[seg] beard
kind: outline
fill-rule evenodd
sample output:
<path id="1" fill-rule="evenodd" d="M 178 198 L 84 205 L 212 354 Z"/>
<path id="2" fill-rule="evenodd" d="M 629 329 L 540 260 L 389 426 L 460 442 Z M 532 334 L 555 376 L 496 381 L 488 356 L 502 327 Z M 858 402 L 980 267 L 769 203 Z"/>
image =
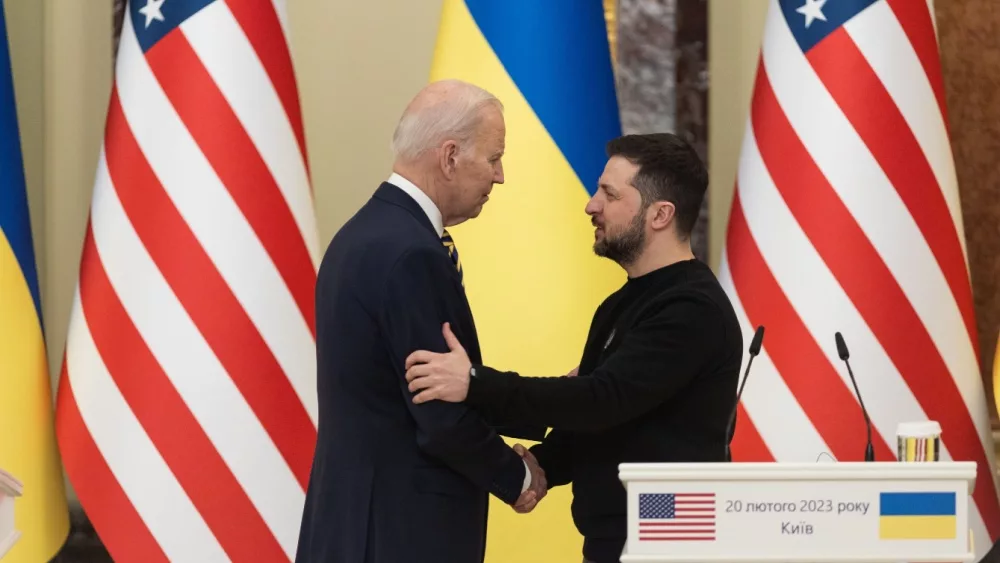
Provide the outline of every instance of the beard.
<path id="1" fill-rule="evenodd" d="M 634 263 L 644 249 L 645 243 L 644 214 L 641 210 L 625 227 L 620 230 L 613 231 L 605 227 L 605 234 L 604 238 L 595 242 L 593 247 L 595 254 L 609 259 L 623 266 Z"/>

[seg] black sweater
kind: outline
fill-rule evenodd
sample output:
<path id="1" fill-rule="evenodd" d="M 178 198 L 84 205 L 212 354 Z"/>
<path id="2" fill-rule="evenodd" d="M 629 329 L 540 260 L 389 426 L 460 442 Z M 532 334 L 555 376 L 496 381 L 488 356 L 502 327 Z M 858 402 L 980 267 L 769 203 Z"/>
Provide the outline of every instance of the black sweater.
<path id="1" fill-rule="evenodd" d="M 498 423 L 554 427 L 542 443 L 531 448 L 545 472 L 550 487 L 573 483 L 572 513 L 578 529 L 585 539 L 584 556 L 599 563 L 618 561 L 626 539 L 626 492 L 618 477 L 618 464 L 633 462 L 699 462 L 724 460 L 727 421 L 734 404 L 742 356 L 742 333 L 730 301 L 709 268 L 695 259 L 676 263 L 628 281 L 597 308 L 576 377 L 522 377 L 475 364 L 466 401 Z"/>

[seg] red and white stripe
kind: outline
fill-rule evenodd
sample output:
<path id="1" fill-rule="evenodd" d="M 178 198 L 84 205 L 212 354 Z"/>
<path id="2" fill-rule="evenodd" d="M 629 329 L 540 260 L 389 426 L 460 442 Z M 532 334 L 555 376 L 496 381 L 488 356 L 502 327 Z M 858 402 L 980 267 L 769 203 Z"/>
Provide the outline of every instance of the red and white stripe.
<path id="1" fill-rule="evenodd" d="M 57 430 L 65 467 L 83 506 L 115 560 L 166 561 L 291 561 L 294 555 L 316 435 L 314 288 L 319 253 L 297 90 L 289 61 L 283 0 L 230 0 L 211 3 L 142 53 L 129 17 L 125 17 L 104 142 L 99 162 L 59 390 Z"/>
<path id="2" fill-rule="evenodd" d="M 733 460 L 815 461 L 825 453 L 839 460 L 863 460 L 865 428 L 862 415 L 845 367 L 836 352 L 834 334 L 841 331 L 850 349 L 852 366 L 873 424 L 876 460 L 895 460 L 895 430 L 900 422 L 931 419 L 942 423 L 941 460 L 973 460 L 979 466 L 970 521 L 981 551 L 1000 536 L 1000 517 L 987 403 L 980 378 L 975 323 L 955 170 L 947 135 L 947 120 L 933 19 L 926 2 L 879 0 L 803 55 L 775 0 L 771 1 L 720 271 L 720 279 L 733 301 L 748 343 L 757 325 L 766 326 L 765 350 L 757 358 L 741 401 Z"/>

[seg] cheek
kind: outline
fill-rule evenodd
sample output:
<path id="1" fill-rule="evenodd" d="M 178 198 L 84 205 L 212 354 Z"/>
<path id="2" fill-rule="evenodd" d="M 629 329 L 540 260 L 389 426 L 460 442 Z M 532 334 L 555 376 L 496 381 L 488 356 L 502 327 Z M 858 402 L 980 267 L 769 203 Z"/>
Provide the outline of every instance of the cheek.
<path id="1" fill-rule="evenodd" d="M 495 176 L 494 169 L 490 164 L 480 169 L 477 174 L 477 183 L 481 189 L 487 189 L 491 186 Z"/>
<path id="2" fill-rule="evenodd" d="M 610 226 L 616 226 L 621 224 L 622 220 L 622 214 L 620 206 L 616 205 L 613 203 L 606 203 L 603 208 L 603 213 L 606 223 Z"/>

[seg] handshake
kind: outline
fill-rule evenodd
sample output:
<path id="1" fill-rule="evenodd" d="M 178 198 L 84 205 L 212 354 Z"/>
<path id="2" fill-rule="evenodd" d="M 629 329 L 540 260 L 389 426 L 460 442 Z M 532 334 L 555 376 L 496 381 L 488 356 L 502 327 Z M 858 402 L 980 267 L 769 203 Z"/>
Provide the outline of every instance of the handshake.
<path id="1" fill-rule="evenodd" d="M 533 454 L 520 444 L 516 444 L 514 447 L 515 452 L 522 457 L 527 465 L 531 478 L 529 487 L 522 493 L 513 506 L 513 508 L 516 512 L 524 514 L 532 511 L 540 500 L 546 496 L 548 487 L 544 472 Z"/>
<path id="2" fill-rule="evenodd" d="M 515 452 L 523 458 L 531 474 L 531 479 L 529 487 L 520 496 L 513 506 L 514 510 L 519 513 L 527 513 L 532 511 L 538 503 L 546 496 L 548 488 L 545 474 L 534 455 L 520 444 L 516 444 L 514 447 Z M 578 365 L 565 375 L 568 377 L 573 377 L 578 376 Z"/>

